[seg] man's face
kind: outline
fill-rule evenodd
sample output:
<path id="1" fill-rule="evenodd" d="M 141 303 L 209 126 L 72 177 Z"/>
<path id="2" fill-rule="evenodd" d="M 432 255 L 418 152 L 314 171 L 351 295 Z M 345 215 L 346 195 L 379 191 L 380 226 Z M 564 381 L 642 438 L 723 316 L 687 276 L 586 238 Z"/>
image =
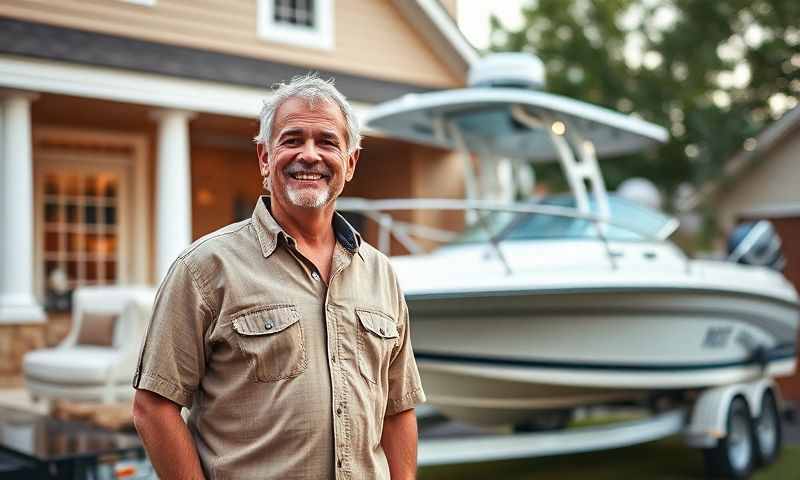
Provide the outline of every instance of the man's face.
<path id="1" fill-rule="evenodd" d="M 345 121 L 342 112 L 335 104 L 325 101 L 315 101 L 312 107 L 306 99 L 292 98 L 282 104 L 275 113 L 269 149 L 259 148 L 259 161 L 262 175 L 266 175 L 273 202 L 279 203 L 281 207 L 320 208 L 331 202 L 341 194 L 345 183 L 352 178 L 358 158 L 358 150 L 351 156 L 347 152 Z"/>

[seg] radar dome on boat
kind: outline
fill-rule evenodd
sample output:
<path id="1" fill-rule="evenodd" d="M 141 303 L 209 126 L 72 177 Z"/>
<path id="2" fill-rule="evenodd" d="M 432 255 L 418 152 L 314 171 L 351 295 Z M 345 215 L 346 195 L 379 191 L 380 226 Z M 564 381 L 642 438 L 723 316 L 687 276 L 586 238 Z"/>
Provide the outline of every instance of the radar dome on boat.
<path id="1" fill-rule="evenodd" d="M 541 91 L 545 85 L 545 70 L 543 62 L 534 55 L 526 53 L 510 53 L 498 53 L 486 56 L 473 64 L 469 70 L 467 84 L 471 87 L 505 87 L 528 88 Z"/>

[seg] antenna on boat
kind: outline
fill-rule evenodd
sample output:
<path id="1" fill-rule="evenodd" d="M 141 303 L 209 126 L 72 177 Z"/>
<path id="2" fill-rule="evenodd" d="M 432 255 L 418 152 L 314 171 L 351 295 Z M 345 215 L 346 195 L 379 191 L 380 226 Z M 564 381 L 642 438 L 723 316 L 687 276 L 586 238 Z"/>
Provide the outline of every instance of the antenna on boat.
<path id="1" fill-rule="evenodd" d="M 478 196 L 477 181 L 470 154 L 462 133 L 455 122 L 451 121 L 446 123 L 447 128 L 459 153 L 463 163 L 465 180 L 465 193 L 468 200 L 477 200 Z M 465 220 L 468 225 L 473 225 L 480 217 L 475 210 L 467 210 L 465 213 Z M 437 117 L 434 122 L 440 125 L 444 123 L 443 117 Z"/>
<path id="2" fill-rule="evenodd" d="M 437 125 L 436 131 L 443 132 L 442 126 L 445 125 L 462 160 L 465 178 L 465 193 L 468 200 L 473 201 L 478 199 L 478 189 L 477 180 L 468 147 L 462 133 L 454 121 L 445 122 L 442 117 L 436 117 L 433 123 Z M 500 261 L 503 265 L 507 275 L 513 274 L 513 272 L 508 262 L 491 230 L 487 224 L 484 216 L 474 209 L 467 209 L 465 212 L 465 222 L 469 225 L 473 225 L 478 224 L 485 232 L 492 248 Z"/>
<path id="3" fill-rule="evenodd" d="M 492 248 L 495 252 L 498 258 L 503 265 L 505 270 L 506 275 L 511 275 L 513 272 L 508 261 L 507 260 L 500 247 L 499 242 L 497 236 L 492 234 L 491 230 L 487 224 L 484 216 L 478 214 L 478 221 L 482 229 L 486 232 L 489 243 Z"/>

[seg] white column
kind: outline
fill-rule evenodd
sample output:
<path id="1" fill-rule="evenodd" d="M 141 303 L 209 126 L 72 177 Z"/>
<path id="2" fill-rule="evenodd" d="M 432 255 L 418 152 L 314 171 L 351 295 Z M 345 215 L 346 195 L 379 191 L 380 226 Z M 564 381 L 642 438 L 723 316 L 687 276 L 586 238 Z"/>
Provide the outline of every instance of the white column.
<path id="1" fill-rule="evenodd" d="M 156 186 L 156 270 L 159 281 L 164 277 L 173 261 L 191 242 L 191 189 L 189 135 L 189 120 L 194 116 L 191 112 L 176 110 L 156 111 L 153 116 L 158 120 L 158 136 Z"/>
<path id="2" fill-rule="evenodd" d="M 33 273 L 34 262 L 33 172 L 30 106 L 36 95 L 19 91 L 2 94 L 0 129 L 0 215 L 0 323 L 23 323 L 42 322 L 45 318 L 44 312 L 34 296 Z"/>

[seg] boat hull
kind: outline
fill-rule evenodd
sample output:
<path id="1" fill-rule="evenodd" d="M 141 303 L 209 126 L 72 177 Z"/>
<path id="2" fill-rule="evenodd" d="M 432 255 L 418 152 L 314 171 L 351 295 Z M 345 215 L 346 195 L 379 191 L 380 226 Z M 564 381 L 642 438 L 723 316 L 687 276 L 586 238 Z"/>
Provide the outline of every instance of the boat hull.
<path id="1" fill-rule="evenodd" d="M 477 424 L 521 424 L 546 411 L 570 409 L 580 406 L 643 399 L 655 393 L 706 388 L 761 378 L 790 375 L 794 370 L 798 310 L 795 302 L 757 295 L 694 289 L 602 289 L 541 290 L 524 292 L 461 293 L 457 296 L 435 295 L 408 295 L 408 302 L 413 324 L 413 345 L 429 402 L 446 415 Z"/>

